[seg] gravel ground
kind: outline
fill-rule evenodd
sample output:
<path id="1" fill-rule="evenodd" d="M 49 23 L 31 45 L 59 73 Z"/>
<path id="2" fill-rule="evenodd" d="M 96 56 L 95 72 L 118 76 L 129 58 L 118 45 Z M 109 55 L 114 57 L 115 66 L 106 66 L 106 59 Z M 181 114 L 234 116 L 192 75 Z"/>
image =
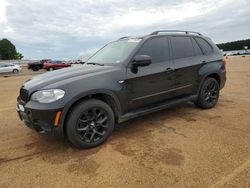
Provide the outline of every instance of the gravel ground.
<path id="1" fill-rule="evenodd" d="M 42 136 L 25 127 L 18 117 L 15 111 L 16 99 L 20 85 L 26 80 L 32 77 L 29 73 L 17 76 L 0 77 L 0 187 L 112 187 L 201 187 L 243 187 L 250 188 L 250 100 L 249 96 L 250 90 L 250 57 L 230 57 L 227 64 L 228 79 L 225 87 L 222 91 L 218 105 L 214 109 L 202 110 L 189 103 L 174 107 L 132 120 L 117 126 L 110 139 L 104 144 L 97 148 L 86 150 L 80 150 L 73 148 L 66 140 L 59 140 L 52 137 Z"/>

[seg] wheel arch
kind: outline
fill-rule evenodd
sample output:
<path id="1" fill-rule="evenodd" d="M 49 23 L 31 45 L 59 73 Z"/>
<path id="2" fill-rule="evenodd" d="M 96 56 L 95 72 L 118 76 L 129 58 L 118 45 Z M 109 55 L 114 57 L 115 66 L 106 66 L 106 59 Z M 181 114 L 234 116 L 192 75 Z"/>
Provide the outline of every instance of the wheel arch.
<path id="1" fill-rule="evenodd" d="M 16 68 L 15 67 L 12 71 L 12 72 L 16 72 L 14 71 L 18 72 L 20 71 Z"/>
<path id="2" fill-rule="evenodd" d="M 221 79 L 219 73 L 213 72 L 209 72 L 211 73 L 206 73 L 208 74 L 204 75 L 199 86 L 199 88 L 197 94 L 201 93 L 200 92 L 200 90 L 205 80 L 210 77 L 211 78 L 212 78 L 216 79 L 220 87 L 221 83 Z"/>
<path id="3" fill-rule="evenodd" d="M 66 104 L 62 112 L 59 125 L 63 130 L 64 134 L 65 132 L 65 123 L 71 110 L 72 110 L 74 106 L 85 100 L 90 99 L 98 99 L 106 103 L 110 106 L 114 113 L 115 117 L 115 122 L 119 122 L 118 121 L 121 115 L 121 106 L 118 98 L 112 91 L 108 90 L 95 90 L 93 91 L 89 91 L 85 93 L 83 93 L 75 97 L 69 102 Z"/>
<path id="4" fill-rule="evenodd" d="M 220 87 L 221 81 L 221 79 L 219 74 L 215 73 L 210 73 L 212 74 L 208 74 L 205 79 L 209 77 L 214 78 L 216 81 L 217 79 L 217 81 Z"/>

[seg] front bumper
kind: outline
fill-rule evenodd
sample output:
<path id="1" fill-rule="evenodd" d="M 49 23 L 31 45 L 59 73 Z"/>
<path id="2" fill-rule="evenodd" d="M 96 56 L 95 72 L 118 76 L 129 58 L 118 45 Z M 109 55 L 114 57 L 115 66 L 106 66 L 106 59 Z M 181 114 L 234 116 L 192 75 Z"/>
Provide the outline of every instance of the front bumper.
<path id="1" fill-rule="evenodd" d="M 18 97 L 17 102 L 16 110 L 20 118 L 24 123 L 26 126 L 42 134 L 47 134 L 54 135 L 59 137 L 63 137 L 63 130 L 62 126 L 58 125 L 59 126 L 55 126 L 55 120 L 57 112 L 59 112 L 63 110 L 61 109 L 44 109 L 44 106 L 39 107 L 39 105 L 35 101 L 33 105 L 32 103 L 34 102 L 30 101 L 26 104 L 19 98 Z"/>

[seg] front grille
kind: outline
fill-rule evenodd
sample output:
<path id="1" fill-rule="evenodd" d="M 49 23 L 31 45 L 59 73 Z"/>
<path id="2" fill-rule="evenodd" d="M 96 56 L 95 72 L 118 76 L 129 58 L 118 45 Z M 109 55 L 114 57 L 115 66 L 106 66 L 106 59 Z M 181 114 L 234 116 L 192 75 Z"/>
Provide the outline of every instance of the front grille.
<path id="1" fill-rule="evenodd" d="M 23 88 L 21 88 L 20 91 L 20 96 L 21 100 L 24 100 L 22 101 L 27 102 L 29 98 L 29 95 L 27 90 Z"/>

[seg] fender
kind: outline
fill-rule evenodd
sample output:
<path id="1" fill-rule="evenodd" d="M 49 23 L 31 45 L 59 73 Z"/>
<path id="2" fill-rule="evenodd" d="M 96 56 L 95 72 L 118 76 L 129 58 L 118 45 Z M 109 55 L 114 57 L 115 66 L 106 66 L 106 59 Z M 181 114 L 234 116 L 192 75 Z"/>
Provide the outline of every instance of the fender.
<path id="1" fill-rule="evenodd" d="M 117 107 L 118 112 L 118 116 L 120 117 L 122 112 L 121 107 L 121 105 L 118 98 L 114 92 L 110 90 L 102 89 L 99 89 L 95 90 L 91 90 L 80 94 L 71 99 L 65 106 L 62 111 L 60 119 L 58 128 L 63 130 L 64 124 L 65 121 L 68 113 L 73 105 L 78 101 L 90 95 L 99 94 L 104 94 L 109 96 L 113 99 L 114 99 L 116 107 Z"/>
<path id="2" fill-rule="evenodd" d="M 200 90 L 202 86 L 202 85 L 207 77 L 209 77 L 209 75 L 216 75 L 219 79 L 220 80 L 221 80 L 221 76 L 220 75 L 222 74 L 223 68 L 223 64 L 222 66 L 221 61 L 213 61 L 215 62 L 211 62 L 206 64 L 200 68 L 199 73 L 199 74 L 201 78 L 201 80 L 198 87 L 197 94 L 199 94 Z"/>

